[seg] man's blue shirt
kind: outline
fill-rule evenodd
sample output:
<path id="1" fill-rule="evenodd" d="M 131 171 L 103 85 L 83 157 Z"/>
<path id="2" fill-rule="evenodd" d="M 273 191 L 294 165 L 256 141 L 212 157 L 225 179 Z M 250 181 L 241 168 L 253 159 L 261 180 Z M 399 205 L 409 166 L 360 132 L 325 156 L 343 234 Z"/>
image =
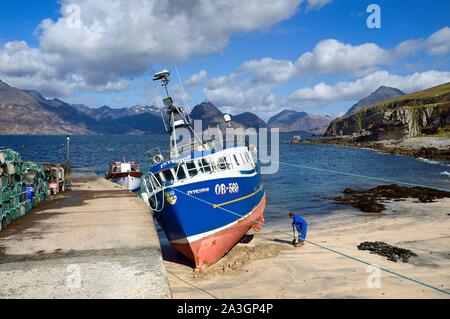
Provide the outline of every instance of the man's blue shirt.
<path id="1" fill-rule="evenodd" d="M 293 223 L 291 224 L 296 225 L 307 225 L 307 224 L 306 220 L 305 220 L 300 216 L 296 214 L 295 214 L 293 219 Z"/>

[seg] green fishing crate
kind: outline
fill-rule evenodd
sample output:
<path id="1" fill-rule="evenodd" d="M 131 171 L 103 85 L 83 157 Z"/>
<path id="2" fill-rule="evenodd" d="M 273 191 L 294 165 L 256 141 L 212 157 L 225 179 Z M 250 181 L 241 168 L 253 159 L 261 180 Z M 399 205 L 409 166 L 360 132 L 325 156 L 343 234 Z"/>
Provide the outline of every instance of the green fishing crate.
<path id="1" fill-rule="evenodd" d="M 33 207 L 46 200 L 50 195 L 48 176 L 43 165 L 33 162 L 23 162 L 21 158 L 20 154 L 10 149 L 0 150 L 0 221 L 5 221 L 5 217 L 8 217 L 8 224 L 13 222 L 31 211 Z"/>

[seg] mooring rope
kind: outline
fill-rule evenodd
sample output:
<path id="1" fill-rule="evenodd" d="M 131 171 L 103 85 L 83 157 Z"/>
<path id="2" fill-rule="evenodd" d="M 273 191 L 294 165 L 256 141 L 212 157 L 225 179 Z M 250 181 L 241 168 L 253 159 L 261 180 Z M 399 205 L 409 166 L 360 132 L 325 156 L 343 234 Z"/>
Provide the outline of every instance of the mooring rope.
<path id="1" fill-rule="evenodd" d="M 318 244 L 308 240 L 304 241 L 308 243 L 320 248 L 357 262 L 370 266 L 374 267 L 391 274 L 412 282 L 437 291 L 445 294 L 450 295 L 450 292 L 444 289 L 440 288 L 428 283 L 412 277 L 407 276 L 402 274 L 380 266 L 371 263 L 338 251 L 334 249 Z M 240 214 L 232 211 L 223 207 L 217 206 L 214 204 L 202 199 L 172 187 L 168 187 L 175 191 L 197 200 L 211 206 L 211 207 L 222 210 L 226 212 L 234 215 L 251 221 L 262 226 L 296 239 L 296 237 L 292 234 L 276 227 L 263 223 Z"/>
<path id="2" fill-rule="evenodd" d="M 167 270 L 166 270 L 167 272 L 176 278 L 192 287 L 207 294 L 213 298 L 214 299 L 220 299 L 208 291 L 191 283 L 186 280 L 185 280 L 179 276 L 178 276 L 171 272 Z"/>
<path id="3" fill-rule="evenodd" d="M 410 186 L 417 187 L 428 188 L 437 190 L 441 191 L 450 192 L 450 189 L 424 185 L 415 183 L 412 183 L 395 180 L 389 179 L 370 176 L 339 171 L 328 169 L 321 168 L 302 165 L 272 160 L 275 162 L 283 165 L 312 170 L 319 171 L 336 174 L 341 175 L 366 179 L 371 180 L 397 184 Z"/>

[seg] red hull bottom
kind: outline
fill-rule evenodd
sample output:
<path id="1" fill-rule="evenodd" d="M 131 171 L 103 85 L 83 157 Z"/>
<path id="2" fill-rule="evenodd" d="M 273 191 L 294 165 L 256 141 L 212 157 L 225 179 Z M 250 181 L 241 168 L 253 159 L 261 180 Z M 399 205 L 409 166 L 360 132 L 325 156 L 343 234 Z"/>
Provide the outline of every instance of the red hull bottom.
<path id="1" fill-rule="evenodd" d="M 264 221 L 264 215 L 263 215 L 266 203 L 265 194 L 258 206 L 254 208 L 250 215 L 227 228 L 190 243 L 170 243 L 174 248 L 182 254 L 194 262 L 196 267 L 194 271 L 201 271 L 213 264 L 221 258 L 238 243 L 247 232 L 252 228 L 256 231 L 260 230 Z M 253 222 L 257 220 L 260 224 Z"/>

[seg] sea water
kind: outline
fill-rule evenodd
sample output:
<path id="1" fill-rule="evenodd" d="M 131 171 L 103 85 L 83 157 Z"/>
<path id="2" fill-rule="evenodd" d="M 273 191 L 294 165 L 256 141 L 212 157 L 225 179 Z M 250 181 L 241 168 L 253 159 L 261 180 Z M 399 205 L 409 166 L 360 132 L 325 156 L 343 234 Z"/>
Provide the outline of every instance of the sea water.
<path id="1" fill-rule="evenodd" d="M 327 214 L 339 208 L 333 201 L 333 197 L 341 195 L 345 188 L 369 188 L 388 183 L 364 178 L 338 174 L 340 172 L 386 179 L 435 187 L 450 189 L 450 176 L 444 173 L 450 171 L 450 164 L 436 161 L 426 161 L 409 157 L 386 154 L 377 151 L 329 145 L 301 144 L 292 144 L 280 143 L 280 162 L 285 163 L 335 171 L 335 173 L 314 170 L 281 164 L 277 173 L 262 176 L 268 200 L 265 214 L 267 222 L 276 224 L 285 219 L 288 211 L 301 212 L 308 214 Z M 71 136 L 70 145 L 70 159 L 73 172 L 84 173 L 94 172 L 102 177 L 108 168 L 109 163 L 122 160 L 135 161 L 143 164 L 143 171 L 148 170 L 148 160 L 145 152 L 156 147 L 167 150 L 168 142 L 168 135 L 155 135 L 127 136 Z M 0 147 L 13 149 L 19 152 L 24 160 L 43 162 L 66 162 L 66 136 L 0 136 Z M 292 135 L 282 134 L 280 139 L 287 142 Z"/>

